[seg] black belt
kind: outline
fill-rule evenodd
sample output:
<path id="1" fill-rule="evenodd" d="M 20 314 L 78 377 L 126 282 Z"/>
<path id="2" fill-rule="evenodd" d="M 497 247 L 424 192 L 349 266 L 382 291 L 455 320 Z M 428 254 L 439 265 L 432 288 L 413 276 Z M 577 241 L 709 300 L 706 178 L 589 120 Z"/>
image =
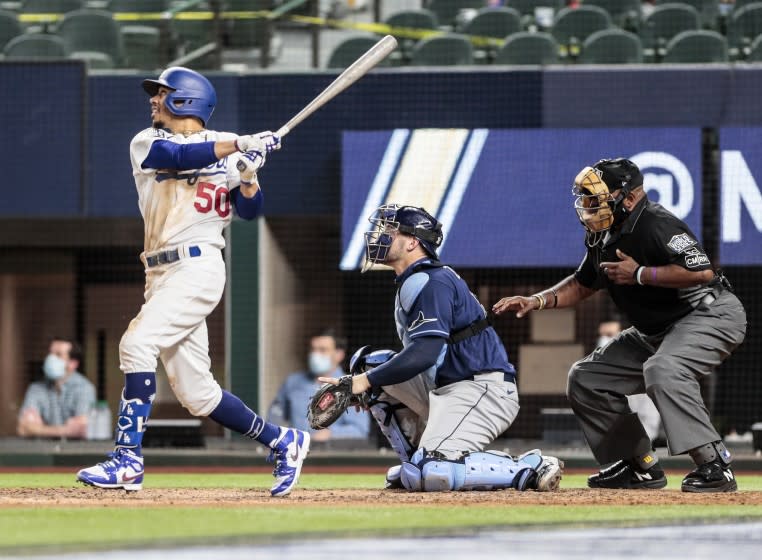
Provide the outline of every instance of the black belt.
<path id="1" fill-rule="evenodd" d="M 447 340 L 449 344 L 455 344 L 482 332 L 491 326 L 491 322 L 487 317 L 473 322 L 464 328 L 455 332 L 451 333 Z"/>
<path id="2" fill-rule="evenodd" d="M 165 251 L 159 252 L 145 258 L 147 268 L 151 268 L 159 265 L 172 263 L 182 259 L 178 248 Z M 192 257 L 201 256 L 201 249 L 197 246 L 190 246 L 188 249 L 188 255 Z"/>

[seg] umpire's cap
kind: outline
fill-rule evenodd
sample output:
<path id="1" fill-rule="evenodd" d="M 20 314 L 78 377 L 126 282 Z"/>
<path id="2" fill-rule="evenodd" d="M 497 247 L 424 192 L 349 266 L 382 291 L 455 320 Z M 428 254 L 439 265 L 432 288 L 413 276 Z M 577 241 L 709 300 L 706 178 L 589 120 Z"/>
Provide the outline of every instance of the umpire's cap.
<path id="1" fill-rule="evenodd" d="M 594 168 L 601 171 L 601 178 L 606 184 L 610 192 L 622 189 L 622 197 L 626 196 L 634 189 L 643 185 L 643 176 L 637 165 L 630 160 L 625 158 L 617 158 L 615 159 L 602 159 L 595 164 Z"/>

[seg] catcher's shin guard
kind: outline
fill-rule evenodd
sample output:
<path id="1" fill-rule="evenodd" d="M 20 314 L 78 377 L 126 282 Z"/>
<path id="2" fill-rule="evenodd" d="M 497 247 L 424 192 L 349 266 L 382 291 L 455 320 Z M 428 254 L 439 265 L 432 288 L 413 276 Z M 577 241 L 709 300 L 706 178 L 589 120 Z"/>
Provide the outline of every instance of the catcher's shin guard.
<path id="1" fill-rule="evenodd" d="M 537 479 L 537 470 L 542 464 L 542 456 L 535 461 L 535 456 L 527 457 L 527 461 L 517 460 L 506 454 L 494 451 L 468 453 L 456 462 L 433 456 L 427 456 L 424 449 L 418 449 L 409 462 L 402 464 L 401 480 L 406 489 L 413 491 L 439 492 L 457 490 L 467 491 L 474 490 L 494 490 L 512 488 L 523 490 L 532 488 Z"/>
<path id="2" fill-rule="evenodd" d="M 400 458 L 400 460 L 404 462 L 409 460 L 413 452 L 413 447 L 405 434 L 402 430 L 394 411 L 401 408 L 405 408 L 403 404 L 395 405 L 382 401 L 376 401 L 369 409 L 372 415 L 376 421 L 381 431 Z"/>

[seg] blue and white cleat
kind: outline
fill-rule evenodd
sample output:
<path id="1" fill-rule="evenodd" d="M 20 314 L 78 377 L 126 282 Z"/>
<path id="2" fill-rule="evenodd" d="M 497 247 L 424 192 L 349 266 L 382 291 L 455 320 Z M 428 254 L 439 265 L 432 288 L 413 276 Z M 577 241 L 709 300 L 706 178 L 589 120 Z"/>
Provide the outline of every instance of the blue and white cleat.
<path id="1" fill-rule="evenodd" d="M 77 474 L 77 480 L 87 485 L 108 489 L 123 489 L 127 491 L 136 491 L 141 490 L 144 473 L 144 462 L 143 457 L 137 455 L 127 448 L 119 447 L 109 454 L 110 459 L 94 466 L 80 470 Z"/>
<path id="2" fill-rule="evenodd" d="M 309 452 L 310 442 L 310 437 L 309 433 L 291 428 L 282 428 L 280 436 L 276 441 L 272 450 L 267 460 L 276 464 L 272 475 L 277 479 L 271 489 L 271 496 L 284 496 L 289 494 L 298 481 L 303 462 Z"/>

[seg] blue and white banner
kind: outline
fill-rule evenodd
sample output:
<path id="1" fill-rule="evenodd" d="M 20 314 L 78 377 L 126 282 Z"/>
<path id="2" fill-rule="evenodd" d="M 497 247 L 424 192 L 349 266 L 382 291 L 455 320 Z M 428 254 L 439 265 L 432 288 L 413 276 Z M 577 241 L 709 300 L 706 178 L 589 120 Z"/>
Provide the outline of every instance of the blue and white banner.
<path id="1" fill-rule="evenodd" d="M 750 127 L 748 128 L 725 128 L 720 130 L 721 166 L 720 190 L 721 194 L 720 214 L 720 260 L 723 265 L 762 265 L 762 182 L 762 127 Z"/>
<path id="2" fill-rule="evenodd" d="M 631 129 L 518 129 L 512 130 L 464 129 L 399 129 L 387 131 L 344 131 L 342 153 L 342 270 L 358 269 L 364 260 L 364 232 L 369 229 L 368 217 L 381 204 L 391 203 L 420 205 L 443 222 L 444 240 L 439 256 L 445 263 L 463 267 L 577 266 L 584 255 L 584 231 L 575 214 L 571 189 L 573 179 L 582 168 L 604 158 L 627 156 L 640 166 L 649 195 L 686 222 L 696 235 L 701 236 L 701 136 L 699 128 L 639 128 Z"/>

